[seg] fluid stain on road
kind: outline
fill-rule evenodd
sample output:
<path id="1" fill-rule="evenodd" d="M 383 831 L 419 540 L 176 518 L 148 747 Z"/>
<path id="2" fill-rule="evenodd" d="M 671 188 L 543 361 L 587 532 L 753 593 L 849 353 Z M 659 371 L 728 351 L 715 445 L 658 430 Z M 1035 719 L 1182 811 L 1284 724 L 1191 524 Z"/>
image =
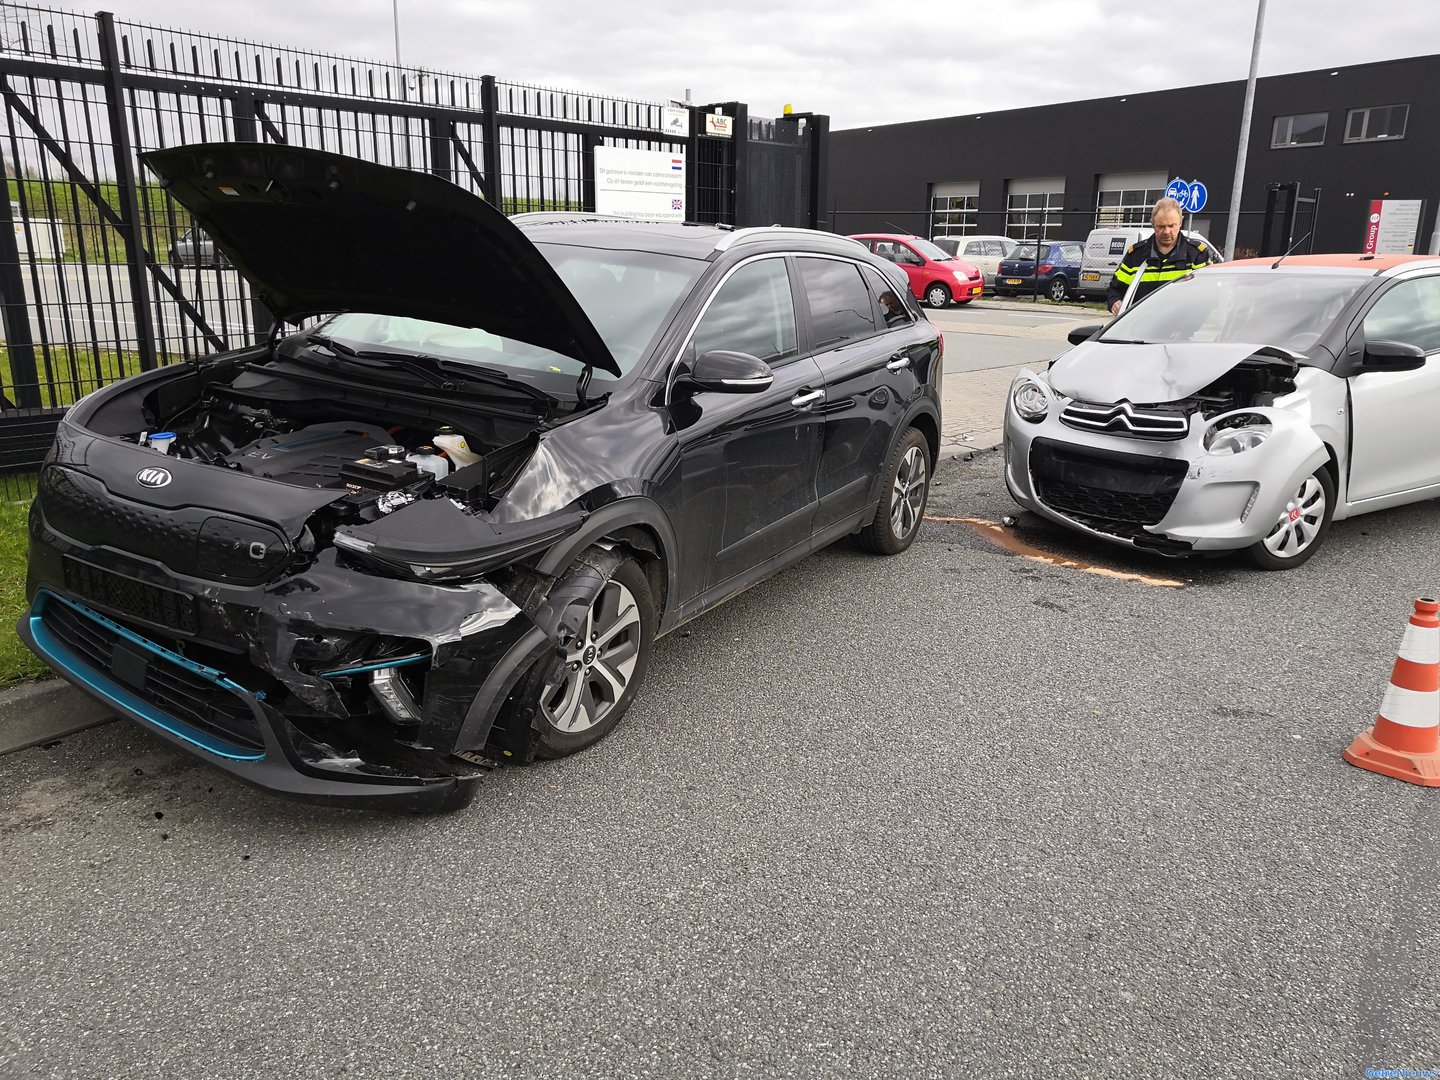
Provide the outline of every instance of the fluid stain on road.
<path id="1" fill-rule="evenodd" d="M 1154 587 L 1183 588 L 1188 582 L 1178 580 L 1113 569 L 1054 554 L 1028 544 L 1016 537 L 998 522 L 977 518 L 927 516 L 924 520 L 928 522 L 965 525 L 979 535 L 1016 555 L 1067 569 L 1072 569 L 1115 579 L 1133 581 Z"/>

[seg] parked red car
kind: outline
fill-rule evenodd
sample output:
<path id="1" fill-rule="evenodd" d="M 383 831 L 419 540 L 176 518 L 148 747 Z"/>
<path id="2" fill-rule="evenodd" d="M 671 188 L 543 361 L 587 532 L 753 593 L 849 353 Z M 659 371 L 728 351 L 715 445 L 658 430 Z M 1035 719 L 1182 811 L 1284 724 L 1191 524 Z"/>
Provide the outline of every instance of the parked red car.
<path id="1" fill-rule="evenodd" d="M 863 243 L 874 253 L 897 264 L 907 273 L 914 295 L 933 308 L 944 308 L 952 302 L 963 304 L 983 295 L 984 284 L 982 272 L 970 263 L 954 258 L 929 240 L 913 235 L 887 234 L 853 234 L 851 238 Z"/>

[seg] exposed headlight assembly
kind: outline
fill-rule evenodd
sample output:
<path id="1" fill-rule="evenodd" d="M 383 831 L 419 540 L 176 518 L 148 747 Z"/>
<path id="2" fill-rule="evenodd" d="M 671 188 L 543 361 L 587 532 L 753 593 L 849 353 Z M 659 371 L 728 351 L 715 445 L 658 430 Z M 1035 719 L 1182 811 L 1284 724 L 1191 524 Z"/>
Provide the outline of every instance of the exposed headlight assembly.
<path id="1" fill-rule="evenodd" d="M 1264 443 L 1274 428 L 1269 420 L 1262 416 L 1250 414 L 1240 414 L 1225 419 L 1207 432 L 1204 439 L 1204 445 L 1207 452 L 1217 456 L 1228 456 L 1241 453 L 1259 446 Z"/>
<path id="2" fill-rule="evenodd" d="M 1011 400 L 1018 415 L 1027 422 L 1037 423 L 1044 419 L 1050 406 L 1050 396 L 1044 387 L 1034 379 L 1023 378 L 1014 384 L 1011 391 Z"/>

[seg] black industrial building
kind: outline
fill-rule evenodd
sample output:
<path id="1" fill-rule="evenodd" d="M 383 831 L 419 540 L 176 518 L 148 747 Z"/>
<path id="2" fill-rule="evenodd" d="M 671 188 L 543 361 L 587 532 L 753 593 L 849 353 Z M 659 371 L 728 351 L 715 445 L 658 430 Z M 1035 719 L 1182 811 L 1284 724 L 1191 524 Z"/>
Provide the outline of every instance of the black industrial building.
<path id="1" fill-rule="evenodd" d="M 830 228 L 843 233 L 883 230 L 937 236 L 967 233 L 1082 240 L 1097 225 L 1148 222 L 1149 208 L 1173 178 L 1202 181 L 1209 193 L 1191 226 L 1220 242 L 1226 233 L 1245 90 L 1241 81 L 831 132 L 829 182 Z M 1414 250 L 1435 252 L 1436 208 L 1440 198 L 1440 56 L 1424 56 L 1257 79 L 1235 254 L 1265 250 L 1363 251 L 1372 200 L 1422 200 Z"/>

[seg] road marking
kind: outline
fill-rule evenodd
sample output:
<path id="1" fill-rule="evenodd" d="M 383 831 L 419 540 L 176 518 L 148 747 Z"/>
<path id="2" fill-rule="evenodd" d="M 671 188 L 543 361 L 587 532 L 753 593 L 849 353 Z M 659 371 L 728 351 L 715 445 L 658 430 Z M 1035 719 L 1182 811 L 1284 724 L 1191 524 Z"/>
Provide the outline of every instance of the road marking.
<path id="1" fill-rule="evenodd" d="M 981 536 L 1022 557 L 1068 569 L 1074 569 L 1114 579 L 1133 581 L 1154 587 L 1184 588 L 1187 583 L 1183 581 L 1111 569 L 1052 554 L 1026 544 L 1007 531 L 1002 524 L 985 519 L 954 517 L 937 517 L 927 516 L 923 519 L 929 522 L 963 524 L 968 525 Z"/>

